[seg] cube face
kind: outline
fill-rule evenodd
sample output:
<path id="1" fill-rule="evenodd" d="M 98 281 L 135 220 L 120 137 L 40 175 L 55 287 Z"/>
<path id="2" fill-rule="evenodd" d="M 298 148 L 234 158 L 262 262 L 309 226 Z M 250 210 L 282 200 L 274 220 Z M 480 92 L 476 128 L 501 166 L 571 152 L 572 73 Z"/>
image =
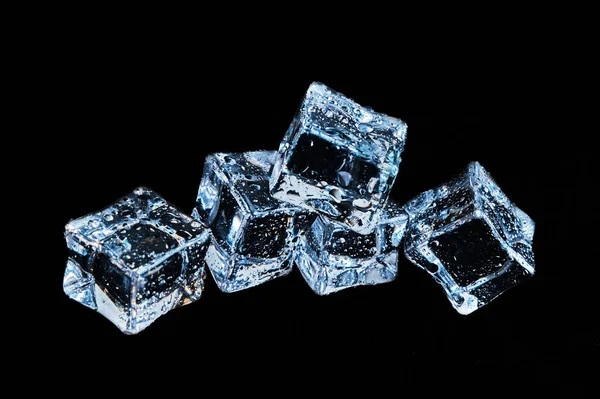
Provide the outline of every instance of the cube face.
<path id="1" fill-rule="evenodd" d="M 443 263 L 445 268 L 458 286 L 465 287 L 478 282 L 479 280 L 500 272 L 510 260 L 509 255 L 496 239 L 492 230 L 483 219 L 473 218 L 449 231 L 436 237 L 431 240 L 427 249 L 438 259 Z"/>
<path id="2" fill-rule="evenodd" d="M 371 234 L 360 234 L 334 223 L 323 217 L 318 218 L 304 236 L 300 240 L 300 246 L 296 258 L 296 262 L 304 278 L 315 293 L 319 295 L 326 295 L 346 288 L 364 285 L 373 285 L 388 282 L 395 279 L 397 272 L 398 250 L 408 219 L 406 213 L 394 202 L 390 200 L 386 205 L 378 225 Z"/>
<path id="3" fill-rule="evenodd" d="M 479 163 L 473 162 L 462 175 L 448 183 L 423 193 L 410 201 L 405 207 L 410 219 L 404 247 L 406 256 L 414 263 L 428 271 L 443 288 L 454 308 L 461 314 L 468 314 L 485 305 L 508 289 L 534 274 L 534 264 L 532 244 L 535 223 L 524 212 L 512 204 L 487 172 Z"/>
<path id="4" fill-rule="evenodd" d="M 109 254 L 111 258 L 120 259 L 130 270 L 135 270 L 154 261 L 169 251 L 178 247 L 179 243 L 174 237 L 149 224 L 146 220 L 140 220 L 138 224 L 117 231 L 103 240 L 103 249 L 104 253 Z"/>
<path id="5" fill-rule="evenodd" d="M 293 236 L 288 237 L 288 229 L 294 230 L 294 215 L 284 212 L 273 212 L 263 215 L 259 215 L 248 220 L 244 227 L 240 241 L 240 245 L 236 248 L 236 253 L 245 256 L 259 258 L 274 258 L 284 256 L 292 247 L 287 244 L 287 240 Z"/>
<path id="6" fill-rule="evenodd" d="M 298 112 L 280 146 L 270 182 L 270 190 L 273 197 L 311 210 L 326 216 L 333 221 L 358 233 L 367 234 L 373 232 L 379 215 L 386 201 L 397 174 L 406 137 L 406 124 L 400 120 L 374 111 L 362 106 L 319 83 L 313 83 L 308 90 Z"/>
<path id="7" fill-rule="evenodd" d="M 63 287 L 69 297 L 101 313 L 127 334 L 134 334 L 144 329 L 160 316 L 174 308 L 190 303 L 200 298 L 204 286 L 205 270 L 205 256 L 211 241 L 210 232 L 203 224 L 180 212 L 151 190 L 140 188 L 119 201 L 103 210 L 69 222 L 66 226 L 65 233 L 69 254 Z"/>
<path id="8" fill-rule="evenodd" d="M 273 165 L 275 151 L 258 151 L 245 153 L 211 154 L 207 158 L 193 215 L 206 223 L 213 231 L 215 240 L 208 252 L 207 263 L 220 289 L 225 292 L 233 292 L 248 288 L 287 274 L 291 271 L 293 253 L 297 244 L 297 239 L 310 225 L 315 217 L 307 210 L 272 198 L 269 193 L 269 173 Z"/>

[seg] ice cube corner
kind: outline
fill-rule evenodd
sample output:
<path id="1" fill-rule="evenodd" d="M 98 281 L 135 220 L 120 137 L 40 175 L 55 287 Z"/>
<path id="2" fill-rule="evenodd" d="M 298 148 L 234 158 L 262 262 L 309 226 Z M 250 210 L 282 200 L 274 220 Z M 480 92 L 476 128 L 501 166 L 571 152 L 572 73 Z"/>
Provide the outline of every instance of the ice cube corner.
<path id="1" fill-rule="evenodd" d="M 203 291 L 205 275 L 205 255 L 211 240 L 209 229 L 200 222 L 183 213 L 148 188 L 138 188 L 132 193 L 100 211 L 70 221 L 65 227 L 65 236 L 69 253 L 63 284 L 64 291 L 72 299 L 102 314 L 126 334 L 136 334 L 148 326 L 160 316 L 177 307 L 188 304 L 199 299 Z"/>
<path id="2" fill-rule="evenodd" d="M 299 109 L 281 143 L 270 180 L 270 191 L 273 197 L 321 214 L 333 221 L 361 234 L 368 234 L 373 231 L 396 178 L 406 138 L 407 125 L 399 119 L 376 112 L 355 102 L 321 83 L 315 82 L 308 89 Z"/>
<path id="3" fill-rule="evenodd" d="M 233 292 L 249 288 L 286 275 L 292 271 L 293 259 L 299 236 L 310 226 L 315 216 L 309 211 L 292 204 L 279 201 L 269 194 L 269 174 L 273 165 L 274 151 L 254 151 L 243 153 L 214 153 L 206 158 L 193 216 L 205 222 L 213 231 L 214 241 L 209 248 L 206 259 L 208 267 L 220 290 L 227 292 Z"/>
<path id="4" fill-rule="evenodd" d="M 464 172 L 449 182 L 420 194 L 403 206 L 409 216 L 409 223 L 406 231 L 404 248 L 406 257 L 414 263 L 428 272 L 442 287 L 453 307 L 461 314 L 468 314 L 487 304 L 510 288 L 522 282 L 534 274 L 535 269 L 532 245 L 535 224 L 529 216 L 511 202 L 484 168 L 477 162 L 471 162 Z"/>

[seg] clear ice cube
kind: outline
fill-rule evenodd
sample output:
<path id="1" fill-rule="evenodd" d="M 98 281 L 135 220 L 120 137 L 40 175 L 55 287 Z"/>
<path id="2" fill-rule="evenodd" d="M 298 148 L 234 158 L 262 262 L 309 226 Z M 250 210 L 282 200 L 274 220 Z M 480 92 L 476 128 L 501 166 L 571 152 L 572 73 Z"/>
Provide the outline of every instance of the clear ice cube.
<path id="1" fill-rule="evenodd" d="M 244 153 L 220 153 L 212 154 L 207 157 L 194 211 L 193 216 L 205 222 L 213 230 L 214 240 L 207 253 L 207 264 L 219 288 L 225 292 L 233 292 L 254 286 L 289 273 L 292 268 L 292 258 L 299 236 L 310 226 L 315 216 L 305 209 L 272 198 L 269 192 L 269 177 L 276 151 L 256 151 Z"/>
<path id="2" fill-rule="evenodd" d="M 193 302 L 200 298 L 203 290 L 205 274 L 204 258 L 210 243 L 210 230 L 201 223 L 182 213 L 151 190 L 139 187 L 134 192 L 101 211 L 71 221 L 66 225 L 65 233 L 69 254 L 63 284 L 64 291 L 69 297 L 102 314 L 126 334 L 137 334 L 162 315 L 174 308 Z"/>
<path id="3" fill-rule="evenodd" d="M 406 137 L 406 124 L 399 119 L 375 112 L 371 109 L 360 105 L 320 83 L 312 83 L 280 146 L 270 183 L 271 194 L 276 198 L 321 213 L 334 221 L 362 234 L 371 233 L 375 227 L 381 210 L 385 204 L 397 174 Z"/>
<path id="4" fill-rule="evenodd" d="M 413 199 L 404 207 L 409 215 L 409 224 L 407 228 L 404 247 L 407 258 L 430 273 L 443 288 L 453 307 L 461 314 L 468 314 L 485 305 L 502 293 L 534 274 L 534 260 L 532 246 L 534 227 L 532 219 L 510 201 L 483 167 L 478 162 L 471 162 L 465 172 L 450 182 L 423 193 Z"/>
<path id="5" fill-rule="evenodd" d="M 403 237 L 408 218 L 405 212 L 393 200 L 388 200 L 378 224 L 372 233 L 364 235 L 360 234 L 320 216 L 302 238 L 296 259 L 299 270 L 313 291 L 319 295 L 326 295 L 349 287 L 378 284 L 393 281 L 397 274 L 398 248 Z"/>

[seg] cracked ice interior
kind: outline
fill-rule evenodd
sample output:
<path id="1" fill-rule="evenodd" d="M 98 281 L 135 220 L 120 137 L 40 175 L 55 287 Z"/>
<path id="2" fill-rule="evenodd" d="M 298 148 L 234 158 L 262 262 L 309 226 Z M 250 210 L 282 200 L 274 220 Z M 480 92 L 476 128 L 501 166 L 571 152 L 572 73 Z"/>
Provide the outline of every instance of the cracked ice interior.
<path id="1" fill-rule="evenodd" d="M 320 83 L 312 83 L 280 146 L 270 183 L 271 194 L 276 198 L 317 212 L 344 226 L 362 234 L 369 234 L 375 228 L 397 174 L 406 137 L 406 124 L 399 119 L 375 112 L 371 109 L 360 105 L 350 99 Z"/>
<path id="2" fill-rule="evenodd" d="M 180 212 L 151 190 L 139 187 L 131 194 L 103 210 L 69 222 L 66 226 L 65 233 L 69 254 L 63 285 L 65 293 L 71 298 L 101 313 L 125 333 L 134 334 L 144 329 L 159 317 L 172 309 L 192 302 L 200 298 L 203 289 L 205 273 L 204 257 L 210 242 L 210 232 L 203 224 Z"/>
<path id="3" fill-rule="evenodd" d="M 407 258 L 430 273 L 443 288 L 453 307 L 461 314 L 468 314 L 485 305 L 502 293 L 534 274 L 534 261 L 532 243 L 535 224 L 532 219 L 510 201 L 483 167 L 478 162 L 472 162 L 462 174 L 450 182 L 423 193 L 407 203 L 404 207 L 410 217 L 406 232 L 404 248 Z"/>

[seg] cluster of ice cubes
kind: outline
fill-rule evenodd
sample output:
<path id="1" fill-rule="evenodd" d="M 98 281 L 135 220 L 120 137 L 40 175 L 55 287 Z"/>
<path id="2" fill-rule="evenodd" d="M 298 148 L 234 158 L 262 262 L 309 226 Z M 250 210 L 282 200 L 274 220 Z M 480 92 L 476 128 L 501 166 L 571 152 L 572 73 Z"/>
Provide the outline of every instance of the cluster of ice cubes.
<path id="1" fill-rule="evenodd" d="M 150 190 L 141 188 L 106 209 L 69 222 L 65 232 L 69 253 L 63 288 L 69 297 L 103 314 L 125 333 L 136 334 L 167 311 L 199 299 L 203 291 L 206 265 L 221 291 L 233 292 L 249 288 L 288 274 L 295 263 L 312 291 L 321 296 L 352 287 L 390 282 L 396 278 L 400 252 L 434 277 L 459 313 L 468 314 L 534 273 L 532 245 L 534 223 L 525 213 L 511 203 L 479 163 L 471 163 L 465 172 L 449 183 L 423 193 L 402 207 L 389 198 L 398 170 L 406 138 L 406 124 L 399 119 L 375 112 L 319 83 L 312 83 L 278 150 L 240 153 L 214 153 L 206 158 L 195 207 L 190 218 Z"/>

